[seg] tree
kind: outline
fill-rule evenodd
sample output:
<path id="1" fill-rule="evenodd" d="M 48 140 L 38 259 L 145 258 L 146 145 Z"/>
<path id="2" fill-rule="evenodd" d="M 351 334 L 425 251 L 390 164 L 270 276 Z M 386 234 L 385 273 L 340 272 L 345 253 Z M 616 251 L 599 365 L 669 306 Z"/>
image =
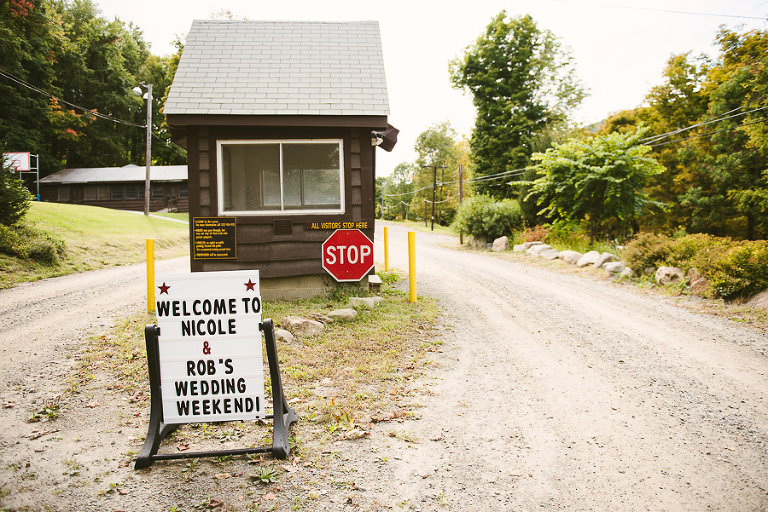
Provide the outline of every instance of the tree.
<path id="1" fill-rule="evenodd" d="M 655 159 L 644 156 L 651 149 L 638 143 L 645 130 L 640 130 L 633 134 L 614 133 L 584 141 L 572 140 L 532 156 L 535 163 L 534 168 L 540 177 L 535 180 L 529 195 L 536 197 L 539 205 L 545 205 L 541 212 L 566 221 L 588 221 L 592 244 L 599 233 L 609 231 L 615 234 L 634 220 L 651 204 L 661 205 L 652 201 L 643 190 L 650 176 L 661 174 L 665 170 Z"/>
<path id="2" fill-rule="evenodd" d="M 450 77 L 455 88 L 467 90 L 472 94 L 477 116 L 471 139 L 472 156 L 477 176 L 497 175 L 525 168 L 533 151 L 532 147 L 541 135 L 567 122 L 568 115 L 585 97 L 584 89 L 575 76 L 570 57 L 551 32 L 539 29 L 533 19 L 528 15 L 508 20 L 503 10 L 488 26 L 485 33 L 466 49 L 463 58 L 452 61 L 450 65 Z M 514 190 L 508 186 L 509 175 L 498 180 L 482 181 L 475 186 L 476 191 L 498 197 L 509 197 Z"/>
<path id="3" fill-rule="evenodd" d="M 383 191 L 384 205 L 382 214 L 382 218 L 386 220 L 393 220 L 400 216 L 402 220 L 406 220 L 408 212 L 410 208 L 410 202 L 415 188 L 413 179 L 416 173 L 416 165 L 403 162 L 397 165 L 390 176 L 384 179 Z"/>
<path id="4" fill-rule="evenodd" d="M 417 138 L 414 146 L 417 156 L 415 164 L 416 170 L 414 181 L 416 191 L 412 197 L 411 206 L 413 212 L 417 218 L 423 217 L 425 221 L 432 216 L 432 202 L 435 201 L 435 221 L 443 225 L 451 224 L 458 202 L 458 188 L 457 175 L 458 165 L 461 159 L 460 147 L 457 141 L 458 134 L 451 126 L 449 122 L 435 124 L 420 134 Z M 427 215 L 423 213 L 426 204 Z"/>
<path id="5" fill-rule="evenodd" d="M 11 226 L 16 224 L 21 220 L 28 210 L 30 206 L 31 195 L 26 188 L 22 180 L 6 165 L 3 159 L 0 164 L 0 224 L 7 226 Z"/>

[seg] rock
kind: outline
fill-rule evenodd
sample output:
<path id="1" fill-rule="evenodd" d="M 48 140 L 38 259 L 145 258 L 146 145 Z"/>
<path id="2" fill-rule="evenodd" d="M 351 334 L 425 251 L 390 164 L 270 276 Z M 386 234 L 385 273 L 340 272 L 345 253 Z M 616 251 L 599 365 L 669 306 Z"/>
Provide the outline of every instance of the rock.
<path id="1" fill-rule="evenodd" d="M 630 278 L 634 276 L 634 271 L 630 267 L 626 267 L 620 272 L 619 277 L 622 278 Z"/>
<path id="2" fill-rule="evenodd" d="M 751 297 L 747 302 L 748 305 L 752 307 L 759 308 L 766 310 L 768 310 L 768 289 L 767 289 Z"/>
<path id="3" fill-rule="evenodd" d="M 522 244 L 525 250 L 526 250 L 536 245 L 543 245 L 543 242 L 539 241 L 533 241 L 529 242 L 525 242 L 524 244 Z"/>
<path id="4" fill-rule="evenodd" d="M 540 244 L 533 245 L 525 252 L 529 255 L 538 256 L 544 251 L 552 249 L 551 245 L 545 244 L 538 243 Z"/>
<path id="5" fill-rule="evenodd" d="M 620 261 L 613 261 L 615 262 L 610 262 L 603 264 L 602 268 L 612 275 L 618 274 L 625 269 L 625 264 Z"/>
<path id="6" fill-rule="evenodd" d="M 612 254 L 607 252 L 603 252 L 594 264 L 595 268 L 601 268 L 605 264 L 611 262 L 615 262 L 620 261 L 618 257 Z"/>
<path id="7" fill-rule="evenodd" d="M 318 321 L 295 316 L 286 316 L 280 320 L 279 325 L 283 328 L 288 330 L 295 336 L 301 336 L 310 337 L 318 335 L 323 332 L 325 328 L 323 324 Z"/>
<path id="8" fill-rule="evenodd" d="M 356 310 L 351 308 L 347 308 L 345 309 L 337 310 L 329 312 L 327 316 L 331 318 L 334 322 L 348 322 L 354 320 L 358 314 Z"/>
<path id="9" fill-rule="evenodd" d="M 499 252 L 509 250 L 510 245 L 509 244 L 509 240 L 507 236 L 503 236 L 493 241 L 492 250 L 494 252 Z"/>
<path id="10" fill-rule="evenodd" d="M 480 249 L 485 248 L 486 242 L 485 240 L 476 238 L 474 237 L 470 237 L 468 241 L 468 244 L 470 248 L 476 249 Z"/>
<path id="11" fill-rule="evenodd" d="M 294 343 L 295 339 L 293 335 L 288 331 L 284 329 L 278 328 L 274 329 L 276 341 L 283 342 L 290 344 Z"/>
<path id="12" fill-rule="evenodd" d="M 329 318 L 329 317 L 318 312 L 316 312 L 309 315 L 310 319 L 315 320 L 322 323 L 326 325 L 332 323 L 333 319 Z"/>
<path id="13" fill-rule="evenodd" d="M 710 286 L 709 280 L 704 277 L 700 277 L 689 284 L 690 291 L 695 295 L 701 296 L 705 295 Z"/>
<path id="14" fill-rule="evenodd" d="M 650 275 L 655 273 L 656 269 L 655 267 L 646 267 L 644 270 L 644 274 L 646 275 Z"/>
<path id="15" fill-rule="evenodd" d="M 601 255 L 596 251 L 590 251 L 585 254 L 577 261 L 576 265 L 579 267 L 584 267 L 588 265 L 593 265 L 599 259 Z"/>
<path id="16" fill-rule="evenodd" d="M 675 284 L 685 279 L 685 275 L 682 270 L 676 267 L 669 267 L 663 266 L 658 268 L 655 274 L 655 277 L 657 284 L 664 285 L 670 285 Z"/>
<path id="17" fill-rule="evenodd" d="M 371 310 L 375 308 L 375 307 L 382 298 L 380 297 L 365 297 L 361 298 L 355 297 L 350 297 L 349 302 L 350 306 L 354 308 L 363 307 Z"/>
<path id="18" fill-rule="evenodd" d="M 564 261 L 572 265 L 575 265 L 583 255 L 579 252 L 570 250 L 566 250 L 559 253 L 558 257 Z"/>
<path id="19" fill-rule="evenodd" d="M 559 251 L 558 251 L 554 249 L 547 249 L 549 250 L 542 251 L 539 255 L 541 258 L 549 260 L 553 260 L 558 259 L 559 255 Z"/>
<path id="20" fill-rule="evenodd" d="M 515 252 L 523 252 L 527 250 L 527 249 L 525 246 L 525 244 L 520 244 L 518 245 L 514 245 L 513 250 Z"/>

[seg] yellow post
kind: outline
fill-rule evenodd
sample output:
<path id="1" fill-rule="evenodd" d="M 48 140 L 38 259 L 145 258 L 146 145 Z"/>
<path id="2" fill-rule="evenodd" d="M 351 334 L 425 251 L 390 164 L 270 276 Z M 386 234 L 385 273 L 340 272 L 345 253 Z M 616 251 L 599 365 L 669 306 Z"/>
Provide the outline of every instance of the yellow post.
<path id="1" fill-rule="evenodd" d="M 155 309 L 154 302 L 155 273 L 154 266 L 154 239 L 146 239 L 146 249 L 147 271 L 147 311 L 151 313 Z"/>
<path id="2" fill-rule="evenodd" d="M 409 268 L 410 284 L 409 288 L 410 290 L 409 302 L 415 303 L 417 299 L 416 278 L 416 270 L 415 247 L 415 231 L 408 231 Z"/>
<path id="3" fill-rule="evenodd" d="M 387 271 L 389 270 L 389 261 L 388 240 L 389 238 L 388 227 L 384 227 L 383 232 L 384 230 L 384 270 Z"/>

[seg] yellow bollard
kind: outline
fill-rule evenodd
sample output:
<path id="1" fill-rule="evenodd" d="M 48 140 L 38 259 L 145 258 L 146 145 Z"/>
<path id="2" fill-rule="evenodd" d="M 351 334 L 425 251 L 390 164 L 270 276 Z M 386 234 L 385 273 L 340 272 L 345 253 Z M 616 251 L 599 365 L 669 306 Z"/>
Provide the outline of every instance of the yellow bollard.
<path id="1" fill-rule="evenodd" d="M 147 271 L 147 310 L 149 314 L 155 309 L 154 302 L 155 273 L 154 268 L 154 239 L 146 239 L 146 249 Z"/>
<path id="2" fill-rule="evenodd" d="M 383 232 L 384 230 L 384 270 L 387 271 L 389 270 L 389 261 L 388 240 L 389 238 L 388 227 L 384 227 Z"/>
<path id="3" fill-rule="evenodd" d="M 417 301 L 416 276 L 415 242 L 415 231 L 408 231 L 409 268 L 410 284 L 409 288 L 410 290 L 409 302 L 414 303 Z"/>

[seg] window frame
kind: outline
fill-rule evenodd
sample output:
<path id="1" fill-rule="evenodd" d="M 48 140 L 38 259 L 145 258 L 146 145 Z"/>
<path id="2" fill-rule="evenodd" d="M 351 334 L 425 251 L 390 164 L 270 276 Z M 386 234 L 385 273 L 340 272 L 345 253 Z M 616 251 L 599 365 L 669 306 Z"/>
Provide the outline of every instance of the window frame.
<path id="1" fill-rule="evenodd" d="M 291 216 L 314 215 L 344 215 L 346 211 L 346 191 L 344 145 L 344 138 L 330 138 L 328 139 L 229 139 L 217 140 L 217 194 L 219 215 L 250 216 L 264 216 L 287 215 Z M 279 145 L 279 157 L 280 167 L 279 171 L 281 203 L 277 209 L 253 210 L 224 210 L 223 151 L 224 146 L 231 145 L 270 145 Z M 286 203 L 286 195 L 284 189 L 283 144 L 337 144 L 339 149 L 339 183 L 340 203 L 338 209 L 319 208 L 313 209 L 290 208 Z M 264 179 L 263 175 L 259 178 Z"/>

